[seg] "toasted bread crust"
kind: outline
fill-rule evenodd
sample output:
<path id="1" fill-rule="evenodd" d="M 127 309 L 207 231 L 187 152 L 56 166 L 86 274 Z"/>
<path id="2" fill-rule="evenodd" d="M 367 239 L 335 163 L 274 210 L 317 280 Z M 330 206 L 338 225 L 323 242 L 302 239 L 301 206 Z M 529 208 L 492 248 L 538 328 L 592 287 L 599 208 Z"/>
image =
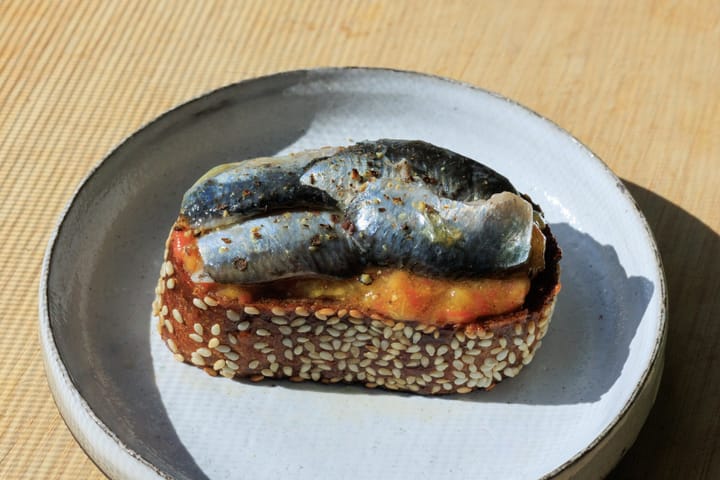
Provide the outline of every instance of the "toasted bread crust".
<path id="1" fill-rule="evenodd" d="M 476 389 L 489 389 L 506 377 L 513 377 L 532 360 L 548 328 L 559 289 L 559 267 L 560 251 L 547 226 L 546 269 L 533 279 L 531 290 L 522 309 L 509 314 L 479 319 L 474 323 L 439 328 L 419 321 L 397 321 L 354 309 L 352 305 L 301 300 L 265 301 L 246 305 L 237 302 L 220 304 L 212 298 L 198 298 L 193 295 L 194 285 L 187 275 L 183 275 L 182 262 L 166 251 L 154 305 L 160 334 L 177 360 L 203 368 L 208 374 L 257 381 L 268 378 L 329 383 L 359 383 L 368 387 L 427 394 L 467 393 Z"/>

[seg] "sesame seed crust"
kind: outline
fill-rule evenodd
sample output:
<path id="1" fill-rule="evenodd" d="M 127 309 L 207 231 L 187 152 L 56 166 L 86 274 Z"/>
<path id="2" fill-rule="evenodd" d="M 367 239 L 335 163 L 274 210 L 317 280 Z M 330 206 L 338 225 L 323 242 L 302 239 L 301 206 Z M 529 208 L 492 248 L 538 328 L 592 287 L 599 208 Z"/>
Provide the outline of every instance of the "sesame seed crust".
<path id="1" fill-rule="evenodd" d="M 429 395 L 467 393 L 480 389 L 490 390 L 503 379 L 514 377 L 532 360 L 548 329 L 559 287 L 559 250 L 548 229 L 549 265 L 524 309 L 514 313 L 456 326 L 439 327 L 418 322 L 397 321 L 353 308 L 316 300 L 261 302 L 246 305 L 226 299 L 196 294 L 195 286 L 183 272 L 182 264 L 171 255 L 162 266 L 154 312 L 158 319 L 158 330 L 177 360 L 195 365 L 211 375 L 257 382 L 266 379 L 287 379 L 294 382 L 305 381 L 361 384 L 367 387 Z M 160 288 L 171 278 L 173 288 Z"/>

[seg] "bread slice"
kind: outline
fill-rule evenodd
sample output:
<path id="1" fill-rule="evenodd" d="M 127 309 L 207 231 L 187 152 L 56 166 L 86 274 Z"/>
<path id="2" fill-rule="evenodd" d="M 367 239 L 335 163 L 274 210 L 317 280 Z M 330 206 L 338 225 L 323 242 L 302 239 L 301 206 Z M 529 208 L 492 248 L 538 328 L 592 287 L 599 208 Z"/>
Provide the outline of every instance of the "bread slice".
<path id="1" fill-rule="evenodd" d="M 178 361 L 195 365 L 213 376 L 259 381 L 266 379 L 361 384 L 367 387 L 426 394 L 467 393 L 477 389 L 490 389 L 506 377 L 515 377 L 523 367 L 531 362 L 547 331 L 560 287 L 559 274 L 560 250 L 549 228 L 545 226 L 545 268 L 533 278 L 529 293 L 521 309 L 502 315 L 480 318 L 466 324 L 436 326 L 422 320 L 398 321 L 336 301 L 297 299 L 265 299 L 249 303 L 202 294 L 202 289 L 186 272 L 181 258 L 170 248 L 166 248 L 153 309 L 161 336 Z"/>

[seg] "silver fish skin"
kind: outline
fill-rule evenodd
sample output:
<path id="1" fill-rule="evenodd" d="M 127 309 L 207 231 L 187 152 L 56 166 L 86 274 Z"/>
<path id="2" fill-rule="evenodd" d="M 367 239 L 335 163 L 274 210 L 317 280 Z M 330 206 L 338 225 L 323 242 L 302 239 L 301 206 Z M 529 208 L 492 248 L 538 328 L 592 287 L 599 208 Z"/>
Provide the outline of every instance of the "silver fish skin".
<path id="1" fill-rule="evenodd" d="M 494 194 L 504 192 L 518 193 L 508 180 L 497 172 L 473 160 L 451 151 L 425 142 L 387 139 L 382 139 L 374 142 L 362 142 L 343 149 L 325 158 L 318 158 L 309 164 L 300 178 L 301 183 L 324 190 L 342 206 L 348 205 L 353 198 L 367 187 L 367 183 L 380 179 L 401 179 L 408 182 L 422 181 L 435 194 L 442 197 L 465 202 L 488 199 Z"/>
<path id="2" fill-rule="evenodd" d="M 204 264 L 204 270 L 215 282 L 246 283 L 259 283 L 299 276 L 316 276 L 321 275 L 346 276 L 359 269 L 359 258 L 349 238 L 343 230 L 341 216 L 328 211 L 304 212 L 294 211 L 261 217 L 257 217 L 208 232 L 198 237 L 197 242 Z"/>
<path id="3" fill-rule="evenodd" d="M 201 177 L 185 194 L 182 201 L 180 216 L 185 218 L 191 228 L 203 230 L 237 222 L 276 210 L 326 208 L 336 202 L 322 190 L 301 184 L 299 178 L 305 167 L 312 160 L 330 155 L 338 151 L 338 148 L 328 147 L 277 157 L 263 157 L 217 166 Z"/>
<path id="4" fill-rule="evenodd" d="M 421 182 L 407 183 L 401 181 L 384 180 L 371 183 L 366 190 L 355 197 L 346 210 L 347 220 L 352 223 L 352 239 L 365 262 L 376 265 L 407 269 L 418 274 L 448 278 L 470 277 L 509 270 L 526 264 L 529 259 L 533 224 L 533 209 L 531 204 L 519 196 L 509 192 L 498 193 L 485 200 L 459 202 L 438 196 Z"/>

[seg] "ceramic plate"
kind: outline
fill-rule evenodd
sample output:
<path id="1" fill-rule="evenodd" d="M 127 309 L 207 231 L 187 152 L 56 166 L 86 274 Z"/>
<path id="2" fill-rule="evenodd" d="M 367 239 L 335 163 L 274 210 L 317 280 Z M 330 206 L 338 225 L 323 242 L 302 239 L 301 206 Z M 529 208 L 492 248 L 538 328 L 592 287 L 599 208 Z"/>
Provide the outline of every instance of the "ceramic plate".
<path id="1" fill-rule="evenodd" d="M 448 80 L 406 72 L 368 69 L 324 69 L 290 72 L 242 82 L 205 95 L 164 114 L 123 142 L 88 176 L 69 205 L 47 250 L 40 291 L 41 336 L 49 381 L 59 409 L 78 441 L 101 469 L 113 478 L 418 478 L 526 478 L 605 475 L 633 441 L 654 400 L 661 368 L 665 329 L 665 290 L 658 254 L 648 226 L 621 182 L 586 148 L 560 128 L 523 107 L 497 95 Z M 218 163 L 382 137 L 426 140 L 484 162 L 507 177 L 542 206 L 565 254 L 562 263 L 563 287 L 549 332 L 531 365 L 490 392 L 432 398 L 347 387 L 277 382 L 254 384 L 209 377 L 200 370 L 174 361 L 155 331 L 150 312 L 166 235 L 177 214 L 182 194 L 201 174 Z"/>

